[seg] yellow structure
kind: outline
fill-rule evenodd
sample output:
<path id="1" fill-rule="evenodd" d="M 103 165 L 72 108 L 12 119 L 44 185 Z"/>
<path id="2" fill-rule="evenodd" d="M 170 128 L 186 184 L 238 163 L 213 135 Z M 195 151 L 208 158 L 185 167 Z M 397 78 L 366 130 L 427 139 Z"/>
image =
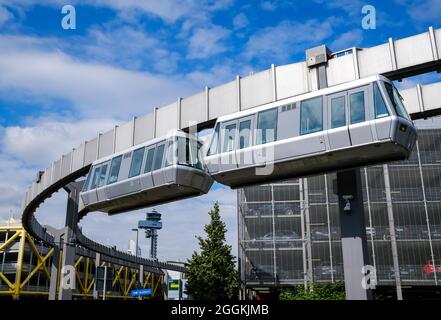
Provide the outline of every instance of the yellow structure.
<path id="1" fill-rule="evenodd" d="M 6 226 L 0 226 L 0 298 L 7 296 L 17 299 L 26 297 L 33 298 L 47 298 L 49 289 L 51 265 L 54 249 L 46 247 L 35 241 L 18 223 Z M 106 293 L 106 299 L 133 299 L 130 295 L 130 290 L 134 289 L 138 283 L 140 270 L 120 265 L 114 265 L 102 260 L 101 265 L 114 268 L 112 286 Z M 95 259 L 81 256 L 77 256 L 75 261 L 76 281 L 76 288 L 73 293 L 74 299 L 92 299 L 95 280 Z M 163 298 L 163 276 L 149 272 L 144 272 L 142 288 L 152 288 L 152 298 Z M 62 252 L 60 252 L 59 262 L 62 258 Z M 58 285 L 60 276 L 58 275 Z"/>

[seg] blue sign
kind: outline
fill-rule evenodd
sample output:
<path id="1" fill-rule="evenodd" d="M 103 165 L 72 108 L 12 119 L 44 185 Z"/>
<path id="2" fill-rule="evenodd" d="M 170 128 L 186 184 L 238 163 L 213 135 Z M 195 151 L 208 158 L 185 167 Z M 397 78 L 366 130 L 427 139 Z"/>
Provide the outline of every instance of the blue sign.
<path id="1" fill-rule="evenodd" d="M 152 289 L 150 288 L 147 289 L 133 290 L 130 291 L 130 295 L 133 297 L 145 296 L 152 295 Z"/>
<path id="2" fill-rule="evenodd" d="M 161 229 L 162 227 L 162 222 L 158 221 L 141 220 L 138 224 L 138 228 L 145 229 Z"/>

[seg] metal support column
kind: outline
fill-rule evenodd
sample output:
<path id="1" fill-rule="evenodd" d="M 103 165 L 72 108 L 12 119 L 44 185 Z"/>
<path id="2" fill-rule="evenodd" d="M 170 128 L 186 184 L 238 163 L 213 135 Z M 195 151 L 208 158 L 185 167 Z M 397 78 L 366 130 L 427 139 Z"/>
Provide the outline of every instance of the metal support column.
<path id="1" fill-rule="evenodd" d="M 93 297 L 94 299 L 98 299 L 99 297 L 99 295 L 96 284 L 97 282 L 97 277 L 96 270 L 95 272 L 95 281 L 93 287 Z M 96 253 L 95 264 L 95 270 L 100 266 L 101 266 L 101 257 L 100 253 Z"/>
<path id="2" fill-rule="evenodd" d="M 392 255 L 393 263 L 395 279 L 396 286 L 397 300 L 403 300 L 401 284 L 399 263 L 395 227 L 393 211 L 392 202 L 390 183 L 388 167 L 385 163 L 383 167 L 386 198 L 387 204 L 387 209 L 389 228 L 390 232 Z"/>
<path id="3" fill-rule="evenodd" d="M 339 213 L 340 221 L 343 259 L 346 300 L 372 300 L 372 293 L 369 285 L 363 288 L 362 283 L 366 275 L 363 271 L 364 267 L 368 264 L 368 248 L 365 225 L 364 212 L 363 197 L 360 172 L 358 168 L 350 170 L 337 172 L 336 189 L 338 189 L 333 191 L 338 195 L 339 201 Z"/>
<path id="4" fill-rule="evenodd" d="M 75 269 L 75 238 L 74 238 L 78 220 L 78 208 L 79 194 L 83 185 L 83 181 L 78 182 L 73 182 L 68 184 L 64 188 L 68 195 L 66 216 L 65 227 L 58 230 L 49 226 L 45 227 L 54 235 L 55 241 L 51 270 L 51 276 L 48 300 L 55 300 L 57 296 L 57 286 L 58 288 L 58 300 L 72 300 L 72 292 L 75 288 L 75 275 L 71 274 Z M 61 263 L 59 260 L 61 247 L 62 249 Z M 60 279 L 57 278 L 60 273 Z"/>

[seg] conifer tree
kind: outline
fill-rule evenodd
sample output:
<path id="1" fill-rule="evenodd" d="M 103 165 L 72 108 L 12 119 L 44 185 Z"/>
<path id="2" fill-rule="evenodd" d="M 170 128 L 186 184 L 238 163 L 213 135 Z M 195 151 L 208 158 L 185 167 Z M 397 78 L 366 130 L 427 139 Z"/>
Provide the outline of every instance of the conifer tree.
<path id="1" fill-rule="evenodd" d="M 231 252 L 232 247 L 226 243 L 225 235 L 227 231 L 225 223 L 221 220 L 218 201 L 214 205 L 209 213 L 211 220 L 204 228 L 207 238 L 197 237 L 201 251 L 200 253 L 194 252 L 188 261 L 187 274 L 187 292 L 193 299 L 210 300 L 214 300 L 237 299 L 238 289 L 238 280 L 237 271 L 235 267 L 235 259 Z"/>

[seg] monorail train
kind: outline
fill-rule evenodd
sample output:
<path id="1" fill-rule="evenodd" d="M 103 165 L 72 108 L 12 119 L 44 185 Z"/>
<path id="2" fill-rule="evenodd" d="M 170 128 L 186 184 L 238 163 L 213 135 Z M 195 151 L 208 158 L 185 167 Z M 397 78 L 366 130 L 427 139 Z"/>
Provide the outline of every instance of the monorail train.
<path id="1" fill-rule="evenodd" d="M 204 160 L 209 172 L 215 180 L 232 188 L 290 178 L 299 177 L 408 158 L 415 144 L 417 135 L 416 130 L 406 111 L 399 94 L 393 83 L 383 76 L 377 75 L 260 106 L 233 114 L 217 118 L 211 141 Z"/>
<path id="2" fill-rule="evenodd" d="M 84 206 L 79 210 L 101 211 L 113 214 L 141 208 L 199 195 L 206 194 L 214 181 L 208 173 L 202 160 L 201 143 L 193 136 L 177 130 L 164 137 L 157 138 L 104 158 L 95 161 L 92 165 L 80 195 Z"/>

